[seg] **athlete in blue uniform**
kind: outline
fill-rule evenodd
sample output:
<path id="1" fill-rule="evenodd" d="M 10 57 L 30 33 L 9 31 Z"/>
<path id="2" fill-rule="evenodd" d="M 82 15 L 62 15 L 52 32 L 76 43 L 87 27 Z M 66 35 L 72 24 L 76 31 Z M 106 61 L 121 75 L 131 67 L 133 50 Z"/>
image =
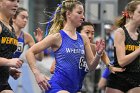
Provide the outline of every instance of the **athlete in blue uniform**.
<path id="1" fill-rule="evenodd" d="M 25 32 L 22 31 L 22 29 L 26 26 L 28 19 L 28 11 L 25 9 L 21 7 L 19 7 L 14 16 L 12 20 L 13 20 L 13 26 L 15 30 L 17 38 L 18 38 L 18 47 L 16 51 L 13 56 L 14 57 L 20 57 L 20 56 L 22 53 L 24 49 L 24 46 L 27 45 L 30 47 L 34 45 L 35 43 L 34 39 L 33 38 L 29 33 Z M 35 32 L 34 33 L 35 37 L 37 42 L 41 41 L 43 37 L 43 30 L 42 32 L 39 28 L 35 30 L 37 31 Z M 41 53 L 39 57 L 37 57 L 39 61 L 40 60 L 42 59 L 42 56 Z"/>
<path id="2" fill-rule="evenodd" d="M 26 26 L 28 19 L 28 14 L 27 10 L 21 7 L 19 7 L 16 12 L 16 13 L 13 17 L 12 22 L 13 20 L 13 26 L 15 30 L 15 34 L 16 34 L 18 41 L 18 45 L 16 50 L 13 55 L 13 58 L 19 58 L 22 53 L 23 53 L 24 47 L 26 45 L 28 45 L 30 47 L 34 45 L 35 43 L 32 37 L 29 33 L 25 32 L 22 31 L 22 29 Z M 37 41 L 38 42 L 42 40 L 43 36 L 43 31 L 42 31 L 38 28 L 36 31 L 35 37 Z M 16 79 L 19 77 L 21 72 L 19 70 L 15 69 L 12 68 L 10 71 L 12 76 Z M 39 61 L 40 60 L 42 59 L 43 53 L 39 53 L 36 57 Z"/>
<path id="3" fill-rule="evenodd" d="M 92 51 L 94 55 L 96 54 L 96 50 L 95 47 L 96 47 L 94 43 L 93 45 L 94 31 L 95 33 L 94 26 L 92 23 L 88 22 L 83 22 L 81 26 L 77 28 L 77 30 L 79 33 L 87 35 L 89 39 L 91 44 L 90 44 Z M 86 92 L 88 92 L 88 88 L 90 86 L 90 88 L 92 84 L 89 84 L 89 82 L 85 82 L 88 81 L 89 81 L 89 79 L 93 77 L 93 73 L 89 73 L 85 79 L 84 85 L 86 85 L 84 87 L 86 88 Z M 108 68 L 107 67 L 107 71 L 106 69 L 104 74 L 105 74 L 109 72 L 109 74 L 111 69 L 112 72 L 117 72 L 115 71 L 120 72 L 125 71 L 121 68 L 118 68 L 111 66 Z M 108 57 L 104 51 L 102 57 L 101 55 L 101 59 L 105 64 L 109 64 L 110 62 L 109 58 Z M 55 66 L 56 62 L 54 61 L 51 67 L 50 71 L 53 75 L 55 68 Z M 91 83 L 94 83 L 94 86 L 92 87 L 97 88 L 97 82 L 98 84 L 97 80 L 95 83 L 93 80 L 90 80 Z M 100 74 L 97 70 L 96 74 Z M 108 77 L 106 76 L 104 75 L 104 77 Z M 94 78 L 98 78 L 100 77 L 96 77 Z M 88 87 L 88 84 L 90 85 Z M 110 70 L 109 69 L 110 67 Z"/>
<path id="4" fill-rule="evenodd" d="M 95 69 L 98 64 L 101 55 L 104 50 L 105 46 L 105 44 L 103 40 L 98 41 L 96 44 L 97 48 L 96 49 L 96 55 L 94 56 L 91 49 L 89 39 L 84 35 L 80 35 L 77 31 L 76 33 L 76 28 L 80 26 L 83 21 L 84 17 L 84 11 L 82 3 L 77 0 L 64 0 L 58 7 L 52 20 L 53 22 L 51 29 L 50 27 L 50 32 L 48 36 L 43 39 L 43 40 L 36 44 L 27 51 L 26 57 L 32 71 L 39 86 L 42 90 L 46 89 L 46 93 L 75 93 L 79 91 L 80 91 L 85 75 L 88 71 L 89 70 L 95 70 Z M 56 64 L 56 66 L 54 74 L 49 82 L 48 81 L 46 77 L 42 74 L 40 72 L 37 68 L 35 64 L 35 57 L 34 55 L 47 48 L 51 47 L 55 54 Z"/>

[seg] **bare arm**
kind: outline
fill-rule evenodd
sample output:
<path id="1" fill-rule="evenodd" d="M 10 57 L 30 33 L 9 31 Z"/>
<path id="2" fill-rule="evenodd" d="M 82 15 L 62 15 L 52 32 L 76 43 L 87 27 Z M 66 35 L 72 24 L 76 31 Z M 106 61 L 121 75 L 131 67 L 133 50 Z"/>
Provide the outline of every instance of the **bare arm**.
<path id="1" fill-rule="evenodd" d="M 100 59 L 100 56 L 97 54 L 94 56 L 91 49 L 91 51 L 90 42 L 89 39 L 87 38 L 87 36 L 82 35 L 84 41 L 84 46 L 85 46 L 85 54 L 86 54 L 87 64 L 89 68 L 89 70 L 95 70 L 99 62 Z M 99 54 L 102 53 L 102 51 L 105 48 L 101 49 L 101 51 L 97 51 L 98 49 L 96 50 Z M 100 44 L 97 44 L 97 46 L 101 47 L 99 46 Z M 101 42 L 98 42 L 101 43 Z M 100 48 L 99 48 L 100 49 Z"/>
<path id="2" fill-rule="evenodd" d="M 108 66 L 109 70 L 113 73 L 118 72 L 122 72 L 126 69 L 115 67 L 113 65 L 109 65 L 110 63 L 109 57 L 107 55 L 105 51 L 103 51 L 103 53 L 101 57 L 101 59 L 107 67 L 108 65 L 109 67 Z M 95 44 L 91 44 L 91 48 L 94 55 L 95 57 L 96 51 L 95 47 L 96 48 Z"/>
<path id="3" fill-rule="evenodd" d="M 31 47 L 35 44 L 35 42 L 32 36 L 28 33 L 24 32 L 25 42 L 25 44 L 28 44 L 30 48 Z M 35 55 L 37 60 L 41 61 L 44 56 L 44 52 L 42 50 L 41 52 Z"/>
<path id="4" fill-rule="evenodd" d="M 26 56 L 28 62 L 30 67 L 34 74 L 36 72 L 35 59 L 35 54 L 36 54 L 42 51 L 47 48 L 52 46 L 53 44 L 54 41 L 55 43 L 53 35 L 50 35 L 48 36 L 41 41 L 35 44 L 27 51 Z"/>
<path id="5" fill-rule="evenodd" d="M 125 68 L 115 67 L 112 65 L 110 65 L 110 61 L 105 51 L 104 50 L 102 57 L 101 55 L 101 59 L 109 69 L 112 73 L 118 72 L 122 72 L 125 71 Z"/>
<path id="6" fill-rule="evenodd" d="M 0 66 L 7 66 L 11 67 L 20 68 L 21 67 L 23 62 L 18 58 L 7 59 L 7 58 L 0 57 Z"/>
<path id="7" fill-rule="evenodd" d="M 105 51 L 104 51 L 101 57 L 101 59 L 106 65 L 110 63 L 110 61 Z"/>
<path id="8" fill-rule="evenodd" d="M 101 57 L 101 59 L 106 65 L 110 63 L 110 61 L 105 51 L 103 51 L 103 53 Z M 95 44 L 91 44 L 91 47 L 94 57 L 96 53 L 96 49 L 94 48 L 96 48 Z"/>
<path id="9" fill-rule="evenodd" d="M 12 64 L 10 64 L 10 60 L 6 58 L 0 57 L 0 66 L 12 66 Z"/>
<path id="10" fill-rule="evenodd" d="M 42 90 L 44 89 L 48 89 L 48 87 L 50 87 L 49 83 L 46 83 L 48 79 L 44 77 L 45 76 L 41 74 L 36 65 L 35 54 L 36 54 L 42 51 L 47 48 L 52 47 L 55 49 L 55 48 L 59 46 L 56 45 L 56 42 L 61 41 L 60 39 L 56 38 L 58 36 L 54 35 L 49 35 L 41 41 L 33 45 L 26 53 L 26 55 L 27 61 L 32 71 L 33 72 L 37 82 L 39 86 Z"/>
<path id="11" fill-rule="evenodd" d="M 138 57 L 140 53 L 140 48 L 137 49 L 133 52 L 127 55 L 125 55 L 125 42 L 124 44 L 125 40 L 125 36 L 124 31 L 120 28 L 118 29 L 116 30 L 118 31 L 115 31 L 114 45 L 116 48 L 116 53 L 119 65 L 122 67 L 123 67 L 129 64 L 134 60 L 137 58 L 135 57 Z"/>
<path id="12" fill-rule="evenodd" d="M 104 63 L 106 65 L 110 64 L 110 61 L 105 51 L 104 50 L 101 56 L 101 59 Z M 94 56 L 96 55 L 96 48 L 95 50 L 96 46 L 95 44 L 91 44 L 91 48 Z"/>
<path id="13" fill-rule="evenodd" d="M 96 47 L 95 44 L 91 43 L 90 42 L 91 49 L 94 56 L 95 56 L 96 52 L 96 48 L 95 50 Z"/>

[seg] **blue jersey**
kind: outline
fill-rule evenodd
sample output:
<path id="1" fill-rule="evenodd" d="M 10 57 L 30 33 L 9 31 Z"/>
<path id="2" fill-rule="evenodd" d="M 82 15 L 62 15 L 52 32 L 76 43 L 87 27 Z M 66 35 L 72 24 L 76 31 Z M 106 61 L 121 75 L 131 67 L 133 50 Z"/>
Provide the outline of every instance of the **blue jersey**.
<path id="1" fill-rule="evenodd" d="M 14 53 L 13 58 L 19 58 L 22 53 L 23 52 L 25 43 L 24 42 L 24 34 L 25 33 L 21 32 L 19 37 L 18 38 L 18 45 L 16 51 Z"/>
<path id="2" fill-rule="evenodd" d="M 79 33 L 77 33 L 77 40 L 74 40 L 69 37 L 62 29 L 60 32 L 62 39 L 62 43 L 60 47 L 57 51 L 54 52 L 56 61 L 56 65 L 55 72 L 50 81 L 50 83 L 52 86 L 53 89 L 53 82 L 57 84 L 57 87 L 62 88 L 59 90 L 66 90 L 70 92 L 71 93 L 75 93 L 81 89 L 83 80 L 85 76 L 88 71 L 88 69 L 85 57 L 84 44 L 83 40 Z M 54 85 L 55 87 L 56 85 L 54 83 Z M 53 93 L 51 92 L 50 92 L 48 93 Z"/>

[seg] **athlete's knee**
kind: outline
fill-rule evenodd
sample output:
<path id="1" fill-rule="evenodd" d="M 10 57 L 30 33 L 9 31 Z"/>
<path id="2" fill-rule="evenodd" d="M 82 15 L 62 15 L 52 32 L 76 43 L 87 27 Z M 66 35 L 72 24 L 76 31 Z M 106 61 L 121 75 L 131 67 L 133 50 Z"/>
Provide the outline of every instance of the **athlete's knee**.
<path id="1" fill-rule="evenodd" d="M 56 93 L 70 93 L 70 92 L 63 90 L 60 91 Z"/>

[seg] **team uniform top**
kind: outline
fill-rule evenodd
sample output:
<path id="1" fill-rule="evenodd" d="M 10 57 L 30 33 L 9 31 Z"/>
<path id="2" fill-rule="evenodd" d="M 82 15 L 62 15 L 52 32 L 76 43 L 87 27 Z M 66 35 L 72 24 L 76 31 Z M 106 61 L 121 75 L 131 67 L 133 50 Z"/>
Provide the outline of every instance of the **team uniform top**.
<path id="1" fill-rule="evenodd" d="M 0 34 L 0 57 L 7 58 L 7 59 L 11 59 L 15 50 L 17 49 L 17 44 L 18 42 L 15 34 L 14 29 L 12 29 L 12 33 L 0 20 L 0 24 L 2 28 L 2 32 Z M 9 76 L 9 67 L 7 66 L 0 66 L 0 85 L 6 83 L 7 83 Z"/>
<path id="2" fill-rule="evenodd" d="M 18 44 L 17 49 L 14 53 L 13 58 L 19 58 L 22 53 L 23 52 L 25 43 L 24 38 L 24 32 L 22 31 L 19 36 L 18 39 Z"/>
<path id="3" fill-rule="evenodd" d="M 139 57 L 140 57 L 139 55 L 134 61 L 124 67 L 125 69 L 126 67 L 126 70 L 122 72 L 116 74 L 120 77 L 123 78 L 124 78 L 134 85 L 139 85 L 140 83 L 140 63 L 139 59 L 140 61 Z M 139 49 L 140 39 L 140 34 L 138 35 L 138 39 L 137 40 L 133 40 L 130 36 L 126 28 L 124 27 L 122 27 L 124 31 L 125 35 L 125 49 L 126 55 L 130 54 L 131 53 L 137 49 L 138 47 Z M 115 56 L 114 62 L 115 61 L 114 65 L 118 67 L 120 67 L 118 63 L 116 54 L 116 50 L 115 48 L 115 54 L 114 52 Z"/>
<path id="4" fill-rule="evenodd" d="M 50 81 L 50 84 L 54 82 L 58 84 L 63 90 L 66 90 L 70 92 L 71 93 L 75 93 L 81 89 L 83 80 L 85 75 L 88 71 L 88 68 L 86 63 L 84 47 L 84 43 L 82 38 L 78 32 L 77 33 L 77 40 L 74 40 L 69 37 L 63 30 L 60 30 L 60 32 L 62 39 L 62 43 L 60 47 L 57 51 L 54 52 L 56 61 L 56 65 L 55 72 Z"/>

